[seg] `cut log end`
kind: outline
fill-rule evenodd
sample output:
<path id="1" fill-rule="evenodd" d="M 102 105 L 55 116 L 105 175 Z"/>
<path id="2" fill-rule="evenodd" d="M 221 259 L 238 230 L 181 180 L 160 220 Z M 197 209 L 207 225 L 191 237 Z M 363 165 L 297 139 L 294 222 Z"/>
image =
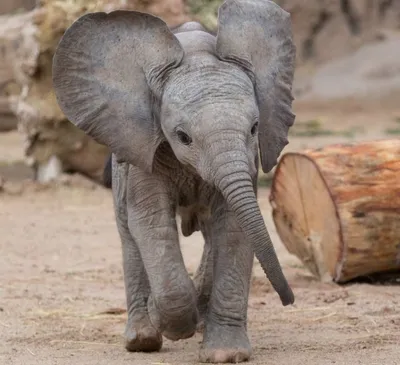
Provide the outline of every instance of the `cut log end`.
<path id="1" fill-rule="evenodd" d="M 387 140 L 367 142 L 356 145 L 336 145 L 317 150 L 310 150 L 299 153 L 289 153 L 283 156 L 277 167 L 272 185 L 270 200 L 273 210 L 273 217 L 279 236 L 289 252 L 297 256 L 314 275 L 323 280 L 328 279 L 338 282 L 345 282 L 356 277 L 389 270 L 400 270 L 400 140 Z"/>
<path id="2" fill-rule="evenodd" d="M 289 252 L 300 258 L 308 269 L 316 276 L 322 279 L 336 270 L 330 256 L 340 257 L 342 248 L 340 225 L 336 209 L 328 188 L 316 164 L 304 154 L 287 153 L 282 159 L 277 170 L 272 189 L 270 200 L 273 207 L 273 218 L 280 236 Z"/>

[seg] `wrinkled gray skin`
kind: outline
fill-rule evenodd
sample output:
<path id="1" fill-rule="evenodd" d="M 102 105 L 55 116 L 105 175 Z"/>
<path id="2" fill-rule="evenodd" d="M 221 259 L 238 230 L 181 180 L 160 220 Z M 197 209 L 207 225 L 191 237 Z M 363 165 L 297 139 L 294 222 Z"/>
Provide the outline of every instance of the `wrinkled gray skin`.
<path id="1" fill-rule="evenodd" d="M 290 16 L 273 2 L 262 0 L 226 1 L 219 9 L 219 28 L 217 37 L 205 32 L 198 23 L 187 23 L 171 32 L 163 21 L 150 15 L 134 12 L 93 13 L 83 16 L 68 29 L 58 46 L 53 65 L 53 81 L 59 104 L 68 118 L 80 128 L 99 142 L 108 145 L 113 153 L 112 180 L 116 219 L 122 243 L 124 272 L 128 311 L 128 321 L 126 329 L 126 348 L 131 351 L 155 351 L 162 347 L 162 335 L 172 340 L 188 338 L 194 334 L 199 323 L 204 322 L 204 335 L 199 359 L 204 362 L 236 362 L 248 360 L 252 353 L 246 330 L 248 295 L 254 252 L 284 305 L 294 303 L 294 297 L 281 269 L 256 200 L 258 153 L 259 147 L 263 171 L 270 171 L 287 141 L 288 128 L 293 124 L 291 87 L 293 75 L 295 50 L 291 40 Z M 206 243 L 201 263 L 193 282 L 186 271 L 179 245 L 176 212 L 182 216 L 182 232 L 187 236 L 200 229 Z"/>

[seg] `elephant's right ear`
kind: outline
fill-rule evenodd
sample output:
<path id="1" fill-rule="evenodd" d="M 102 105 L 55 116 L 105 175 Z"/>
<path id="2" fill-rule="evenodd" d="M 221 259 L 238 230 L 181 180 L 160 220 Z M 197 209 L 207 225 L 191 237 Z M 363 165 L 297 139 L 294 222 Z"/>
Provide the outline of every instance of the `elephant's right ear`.
<path id="1" fill-rule="evenodd" d="M 154 112 L 156 105 L 162 94 L 162 88 L 169 71 L 179 65 L 184 55 L 181 45 L 162 20 L 151 15 L 132 11 L 115 11 L 108 14 L 101 12 L 84 15 L 71 25 L 61 39 L 53 60 L 53 84 L 58 102 L 63 112 L 70 121 L 100 143 L 108 146 L 118 159 L 123 160 L 151 172 L 155 152 L 163 137 L 160 126 Z"/>

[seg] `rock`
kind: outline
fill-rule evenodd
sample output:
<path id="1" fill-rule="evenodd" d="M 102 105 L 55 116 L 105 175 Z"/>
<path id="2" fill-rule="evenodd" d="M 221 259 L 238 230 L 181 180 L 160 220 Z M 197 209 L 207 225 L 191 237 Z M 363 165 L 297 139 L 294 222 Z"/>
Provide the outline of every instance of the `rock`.
<path id="1" fill-rule="evenodd" d="M 32 10 L 35 6 L 36 2 L 36 0 L 2 0 L 0 4 L 0 14 L 14 13 Z"/>
<path id="2" fill-rule="evenodd" d="M 392 93 L 400 90 L 400 33 L 381 33 L 379 39 L 364 45 L 354 52 L 346 56 L 332 60 L 319 68 L 308 82 L 307 88 L 299 95 L 299 99 L 304 100 L 334 99 L 355 98 L 383 98 Z"/>
<path id="3" fill-rule="evenodd" d="M 308 62 L 320 64 L 332 59 L 343 56 L 355 50 L 362 45 L 375 39 L 378 31 L 383 28 L 388 29 L 398 29 L 400 16 L 400 1 L 376 0 L 372 1 L 368 0 L 275 0 L 275 2 L 291 14 L 294 39 L 297 49 L 297 62 L 300 66 Z M 216 31 L 217 25 L 217 12 L 222 0 L 187 0 L 191 14 L 208 28 Z"/>
<path id="4" fill-rule="evenodd" d="M 0 64 L 0 132 L 6 132 L 17 129 L 17 119 L 12 110 L 9 104 L 8 100 L 8 96 L 13 93 L 13 89 L 19 89 L 17 85 L 8 82 L 4 82 L 5 78 L 1 74 L 1 70 L 4 69 Z M 26 11 L 32 10 L 35 6 L 36 0 L 2 0 L 0 4 L 0 15 L 10 13 L 14 14 L 19 13 Z M 12 73 L 8 73 L 7 77 L 13 74 Z M 6 18 L 0 17 L 1 21 Z M 0 28 L 4 23 L 0 24 Z M 0 55 L 0 59 L 2 58 Z"/>

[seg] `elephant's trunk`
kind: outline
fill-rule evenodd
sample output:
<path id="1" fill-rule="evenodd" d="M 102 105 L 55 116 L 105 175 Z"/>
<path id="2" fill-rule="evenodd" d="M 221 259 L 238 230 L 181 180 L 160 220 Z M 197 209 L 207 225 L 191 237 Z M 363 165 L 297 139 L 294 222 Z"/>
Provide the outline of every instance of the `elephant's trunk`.
<path id="1" fill-rule="evenodd" d="M 271 284 L 279 295 L 284 306 L 294 303 L 294 295 L 283 273 L 260 210 L 257 201 L 251 176 L 246 154 L 235 153 L 235 158 L 223 162 L 219 160 L 217 171 L 214 182 L 223 195 L 227 202 L 229 207 L 233 210 L 240 226 L 252 245 L 254 252 Z"/>

